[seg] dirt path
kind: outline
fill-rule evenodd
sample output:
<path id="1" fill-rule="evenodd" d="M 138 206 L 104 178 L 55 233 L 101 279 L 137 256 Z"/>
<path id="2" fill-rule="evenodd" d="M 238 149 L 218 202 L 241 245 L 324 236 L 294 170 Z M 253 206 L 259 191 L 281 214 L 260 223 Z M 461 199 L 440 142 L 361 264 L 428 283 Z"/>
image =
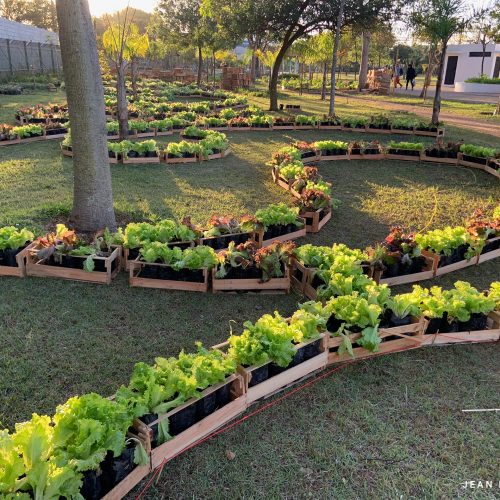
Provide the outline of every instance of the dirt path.
<path id="1" fill-rule="evenodd" d="M 491 135 L 495 137 L 500 137 L 500 123 L 495 123 L 491 121 L 483 121 L 466 117 L 462 117 L 456 114 L 444 112 L 440 112 L 440 118 L 446 123 L 460 127 Z M 349 99 L 354 99 L 362 101 L 368 101 L 376 105 L 376 107 L 383 109 L 395 111 L 408 111 L 424 117 L 430 118 L 432 114 L 432 109 L 421 108 L 420 106 L 410 104 L 394 103 L 378 100 L 375 101 L 368 98 L 370 97 L 361 97 L 349 95 Z"/>

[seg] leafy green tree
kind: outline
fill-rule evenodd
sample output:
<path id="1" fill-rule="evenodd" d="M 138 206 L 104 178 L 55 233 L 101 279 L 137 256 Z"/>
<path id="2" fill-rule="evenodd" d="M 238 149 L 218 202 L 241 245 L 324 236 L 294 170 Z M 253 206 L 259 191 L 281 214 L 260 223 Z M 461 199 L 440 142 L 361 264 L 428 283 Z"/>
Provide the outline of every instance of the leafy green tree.
<path id="1" fill-rule="evenodd" d="M 455 35 L 463 32 L 466 28 L 470 27 L 473 20 L 479 18 L 485 11 L 469 11 L 465 0 L 419 0 L 410 16 L 411 23 L 417 36 L 431 44 L 435 45 L 440 51 L 440 56 L 438 66 L 436 87 L 433 105 L 432 123 L 436 125 L 439 123 L 439 117 L 441 105 L 441 94 L 443 74 L 447 48 L 450 40 Z"/>
<path id="2" fill-rule="evenodd" d="M 482 16 L 476 19 L 473 23 L 471 28 L 473 37 L 472 35 L 471 42 L 481 44 L 482 48 L 481 70 L 480 75 L 484 75 L 484 63 L 486 50 L 489 43 L 496 43 L 500 42 L 500 0 L 496 4 Z"/>
<path id="3" fill-rule="evenodd" d="M 117 114 L 119 125 L 119 135 L 121 140 L 125 140 L 128 135 L 128 108 L 126 96 L 125 77 L 128 64 L 134 61 L 135 58 L 145 56 L 149 46 L 149 39 L 147 34 L 140 34 L 136 25 L 132 23 L 132 18 L 127 9 L 122 20 L 121 18 L 118 24 L 110 24 L 108 28 L 104 33 L 102 37 L 102 44 L 105 52 L 115 69 L 117 81 L 116 85 L 117 93 Z M 135 72 L 133 71 L 134 91 L 136 95 L 135 81 Z"/>
<path id="4" fill-rule="evenodd" d="M 156 33 L 166 42 L 172 45 L 182 48 L 192 48 L 196 50 L 197 54 L 197 85 L 201 84 L 203 68 L 203 49 L 211 47 L 214 38 L 217 34 L 217 26 L 214 20 L 207 16 L 203 15 L 200 10 L 202 0 L 160 0 L 156 9 L 155 14 L 157 18 L 156 27 Z"/>

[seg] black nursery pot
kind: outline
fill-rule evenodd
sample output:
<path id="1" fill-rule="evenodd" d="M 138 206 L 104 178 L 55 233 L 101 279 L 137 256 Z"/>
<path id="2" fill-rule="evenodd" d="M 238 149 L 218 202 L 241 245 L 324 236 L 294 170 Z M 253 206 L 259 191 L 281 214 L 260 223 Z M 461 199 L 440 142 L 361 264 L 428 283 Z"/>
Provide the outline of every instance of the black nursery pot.
<path id="1" fill-rule="evenodd" d="M 316 156 L 316 153 L 313 151 L 306 151 L 301 153 L 301 158 L 303 159 L 312 157 Z"/>
<path id="2" fill-rule="evenodd" d="M 333 333 L 337 332 L 340 327 L 345 323 L 343 320 L 338 319 L 332 314 L 327 321 L 326 327 L 329 332 Z"/>
<path id="3" fill-rule="evenodd" d="M 152 422 L 156 421 L 158 418 L 158 414 L 154 414 L 150 413 L 152 414 L 147 414 L 140 417 L 139 416 L 139 420 L 143 422 L 145 424 L 150 426 L 152 432 L 151 443 L 151 447 L 154 448 L 157 446 L 158 436 L 158 423 L 151 425 L 149 424 Z"/>
<path id="4" fill-rule="evenodd" d="M 215 410 L 217 405 L 216 404 L 217 400 L 216 395 L 216 391 L 215 391 L 201 398 L 194 404 L 195 408 L 196 421 L 198 421 L 213 413 Z"/>
<path id="5" fill-rule="evenodd" d="M 351 154 L 356 155 L 360 155 L 361 153 L 361 148 L 354 148 L 351 150 Z"/>
<path id="6" fill-rule="evenodd" d="M 152 279 L 159 279 L 159 266 L 145 265 L 140 270 L 138 277 Z"/>
<path id="7" fill-rule="evenodd" d="M 224 385 L 215 391 L 216 403 L 216 407 L 217 409 L 221 408 L 226 405 L 230 402 L 231 392 L 231 383 L 230 385 L 229 383 Z"/>
<path id="8" fill-rule="evenodd" d="M 4 266 L 13 267 L 17 267 L 16 255 L 23 250 L 26 246 L 26 245 L 17 249 L 6 249 L 2 251 L 0 249 L 0 265 Z"/>
<path id="9" fill-rule="evenodd" d="M 394 313 L 392 313 L 390 319 L 390 323 L 391 327 L 396 327 L 408 325 L 411 323 L 411 317 L 409 316 L 402 318 L 397 317 Z"/>
<path id="10" fill-rule="evenodd" d="M 308 344 L 300 349 L 301 350 L 303 351 L 303 361 L 306 361 L 320 354 L 320 345 L 321 339 L 319 339 L 315 341 Z"/>
<path id="11" fill-rule="evenodd" d="M 448 333 L 457 332 L 460 330 L 458 321 L 454 320 L 450 323 L 449 321 L 448 323 L 448 315 L 446 311 L 441 319 L 441 323 L 439 328 L 439 332 L 442 333 Z"/>
<path id="12" fill-rule="evenodd" d="M 484 158 L 475 157 L 467 155 L 463 155 L 463 160 L 466 161 L 483 165 L 485 165 L 487 164 L 487 160 L 488 159 Z"/>
<path id="13" fill-rule="evenodd" d="M 253 370 L 252 369 L 251 375 L 252 375 L 251 379 L 249 383 L 249 387 L 252 387 L 261 383 L 268 379 L 270 375 L 269 374 L 269 363 L 266 364 Z"/>
<path id="14" fill-rule="evenodd" d="M 487 325 L 487 315 L 480 313 L 472 313 L 470 319 L 465 322 L 458 322 L 459 330 L 457 331 L 468 331 L 485 330 Z"/>
<path id="15" fill-rule="evenodd" d="M 425 334 L 434 334 L 438 333 L 439 330 L 442 322 L 442 318 L 430 318 L 432 319 L 428 319 L 428 323 L 425 332 Z"/>
<path id="16" fill-rule="evenodd" d="M 107 493 L 127 476 L 135 467 L 134 461 L 135 443 L 130 443 L 118 457 L 113 457 L 112 452 L 108 452 L 105 460 L 102 465 L 102 475 L 101 477 L 102 481 L 103 493 Z"/>
<path id="17" fill-rule="evenodd" d="M 191 404 L 178 411 L 169 417 L 169 434 L 172 436 L 176 436 L 196 423 L 196 404 Z"/>
<path id="18" fill-rule="evenodd" d="M 101 471 L 89 470 L 84 472 L 83 471 L 82 485 L 80 489 L 80 494 L 87 500 L 99 500 L 103 495 L 103 491 L 101 479 Z"/>

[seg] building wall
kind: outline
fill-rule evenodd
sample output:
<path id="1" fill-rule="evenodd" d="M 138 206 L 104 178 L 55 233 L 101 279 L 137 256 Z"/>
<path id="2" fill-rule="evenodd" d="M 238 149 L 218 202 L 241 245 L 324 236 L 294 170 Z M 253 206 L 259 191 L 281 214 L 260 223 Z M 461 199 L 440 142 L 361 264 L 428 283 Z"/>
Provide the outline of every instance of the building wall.
<path id="1" fill-rule="evenodd" d="M 62 71 L 62 66 L 58 36 L 54 32 L 0 18 L 0 77 L 7 77 L 12 74 L 25 74 L 58 73 Z"/>
<path id="2" fill-rule="evenodd" d="M 482 48 L 481 44 L 470 44 L 466 45 L 450 45 L 447 51 L 447 54 L 444 71 L 444 76 L 446 73 L 449 56 L 458 56 L 457 67 L 455 77 L 455 82 L 463 82 L 468 78 L 480 76 L 481 72 L 481 66 L 482 56 L 471 57 L 470 52 L 482 53 Z M 486 49 L 486 52 L 491 52 L 491 56 L 484 59 L 484 72 L 487 76 L 492 77 L 495 65 L 496 57 L 500 57 L 500 44 L 489 44 Z"/>

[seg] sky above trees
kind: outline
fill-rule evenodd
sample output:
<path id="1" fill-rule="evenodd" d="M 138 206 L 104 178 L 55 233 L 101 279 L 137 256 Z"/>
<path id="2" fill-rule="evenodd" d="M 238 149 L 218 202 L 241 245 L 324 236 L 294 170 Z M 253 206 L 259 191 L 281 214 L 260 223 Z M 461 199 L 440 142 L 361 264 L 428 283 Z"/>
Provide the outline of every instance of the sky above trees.
<path id="1" fill-rule="evenodd" d="M 140 9 L 147 12 L 152 12 L 158 3 L 158 0 L 105 0 L 107 1 L 99 0 L 89 0 L 90 13 L 94 16 L 100 16 L 105 13 L 113 13 L 126 7 L 128 3 L 132 7 Z"/>

